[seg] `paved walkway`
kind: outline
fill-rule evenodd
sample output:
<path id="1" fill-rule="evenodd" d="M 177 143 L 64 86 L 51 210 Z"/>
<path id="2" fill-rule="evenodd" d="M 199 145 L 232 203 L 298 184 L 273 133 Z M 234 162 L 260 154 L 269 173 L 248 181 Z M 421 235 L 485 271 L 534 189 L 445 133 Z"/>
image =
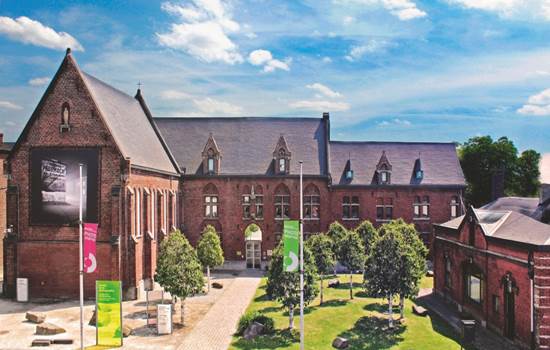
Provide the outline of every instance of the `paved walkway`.
<path id="1" fill-rule="evenodd" d="M 260 282 L 261 276 L 259 271 L 244 270 L 209 310 L 204 317 L 185 338 L 178 348 L 178 350 L 225 350 L 229 347 L 239 319 L 246 309 L 251 301 Z"/>
<path id="2" fill-rule="evenodd" d="M 444 320 L 459 334 L 461 334 L 461 322 L 460 317 L 456 309 L 447 303 L 441 298 L 436 296 L 431 289 L 421 289 L 417 299 L 417 303 L 426 307 L 429 311 L 434 313 Z M 487 329 L 478 324 L 476 327 L 476 339 L 474 344 L 475 349 L 486 350 L 515 350 L 520 349 L 515 344 Z"/>

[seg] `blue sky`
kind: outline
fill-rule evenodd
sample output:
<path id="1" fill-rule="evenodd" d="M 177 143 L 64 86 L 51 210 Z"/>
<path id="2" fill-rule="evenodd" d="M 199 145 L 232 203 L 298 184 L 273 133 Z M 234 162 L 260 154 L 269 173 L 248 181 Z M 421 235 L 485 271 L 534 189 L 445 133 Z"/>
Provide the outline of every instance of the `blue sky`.
<path id="1" fill-rule="evenodd" d="M 542 153 L 550 152 L 550 37 L 550 0 L 338 0 L 316 1 L 255 0 L 123 1 L 0 1 L 0 128 L 9 140 L 16 139 L 62 60 L 65 46 L 72 46 L 75 57 L 83 70 L 130 94 L 134 94 L 139 81 L 154 116 L 296 116 L 319 117 L 323 111 L 331 112 L 332 138 L 344 140 L 463 141 L 475 135 L 510 136 L 520 149 L 533 148 Z"/>

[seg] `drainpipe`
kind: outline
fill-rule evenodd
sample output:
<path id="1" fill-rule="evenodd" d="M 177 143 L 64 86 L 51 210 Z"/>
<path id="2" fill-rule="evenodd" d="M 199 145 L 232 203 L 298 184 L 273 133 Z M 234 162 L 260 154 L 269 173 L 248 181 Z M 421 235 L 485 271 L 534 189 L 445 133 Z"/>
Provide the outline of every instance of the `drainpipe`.
<path id="1" fill-rule="evenodd" d="M 534 331 L 535 318 L 534 307 L 535 309 L 534 300 L 534 260 L 533 251 L 530 249 L 528 257 L 528 275 L 530 282 L 530 320 L 531 342 L 531 349 L 536 349 L 535 329 Z"/>

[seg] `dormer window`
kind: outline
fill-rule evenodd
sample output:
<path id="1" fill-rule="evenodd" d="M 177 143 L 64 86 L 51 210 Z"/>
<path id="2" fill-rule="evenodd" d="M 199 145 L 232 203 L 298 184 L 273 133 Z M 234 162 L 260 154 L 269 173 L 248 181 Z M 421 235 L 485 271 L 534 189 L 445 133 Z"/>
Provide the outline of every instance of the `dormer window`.
<path id="1" fill-rule="evenodd" d="M 220 173 L 221 159 L 221 154 L 216 142 L 212 134 L 211 133 L 204 148 L 202 153 L 203 161 L 203 173 L 209 175 L 215 175 Z"/>
<path id="2" fill-rule="evenodd" d="M 386 155 L 385 151 L 383 151 L 380 159 L 377 165 L 376 169 L 378 181 L 378 184 L 390 184 L 391 182 L 391 174 L 392 166 L 389 161 Z"/>
<path id="3" fill-rule="evenodd" d="M 380 176 L 380 182 L 383 184 L 385 184 L 389 182 L 389 178 L 390 178 L 389 172 L 384 170 L 379 172 Z"/>
<path id="4" fill-rule="evenodd" d="M 289 150 L 285 139 L 283 135 L 281 135 L 273 153 L 273 157 L 275 162 L 275 173 L 280 175 L 289 174 L 291 152 Z"/>
<path id="5" fill-rule="evenodd" d="M 70 129 L 70 107 L 68 103 L 64 103 L 62 107 L 61 119 L 60 128 L 60 132 L 69 131 Z"/>

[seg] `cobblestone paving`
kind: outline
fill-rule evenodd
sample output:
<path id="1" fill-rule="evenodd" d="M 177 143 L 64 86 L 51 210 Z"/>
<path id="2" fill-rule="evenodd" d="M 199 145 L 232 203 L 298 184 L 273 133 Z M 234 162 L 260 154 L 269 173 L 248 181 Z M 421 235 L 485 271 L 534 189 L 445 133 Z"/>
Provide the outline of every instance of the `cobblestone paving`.
<path id="1" fill-rule="evenodd" d="M 260 272 L 246 270 L 241 273 L 231 285 L 215 303 L 209 310 L 204 317 L 185 338 L 178 348 L 178 350 L 225 350 L 229 347 L 239 319 L 246 309 L 253 297 L 260 282 L 261 276 Z"/>

